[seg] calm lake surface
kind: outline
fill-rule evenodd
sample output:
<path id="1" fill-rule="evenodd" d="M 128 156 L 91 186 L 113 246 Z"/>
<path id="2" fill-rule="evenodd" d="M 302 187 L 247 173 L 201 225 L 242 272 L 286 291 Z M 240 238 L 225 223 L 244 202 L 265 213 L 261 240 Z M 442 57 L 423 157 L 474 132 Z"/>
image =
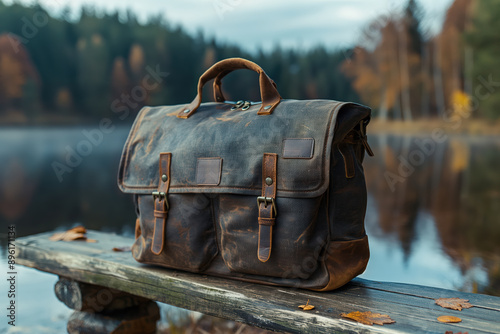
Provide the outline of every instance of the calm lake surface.
<path id="1" fill-rule="evenodd" d="M 414 137 L 377 134 L 368 137 L 376 157 L 366 157 L 365 164 L 368 192 L 368 204 L 366 226 L 370 241 L 371 257 L 367 270 L 361 277 L 374 280 L 410 283 L 482 293 L 500 295 L 500 137 L 451 136 L 438 143 L 425 135 Z M 80 223 L 89 228 L 133 236 L 135 217 L 131 196 L 120 193 L 116 185 L 117 168 L 122 148 L 129 130 L 127 126 L 116 127 L 109 133 L 96 134 L 97 126 L 65 128 L 0 128 L 0 219 L 1 225 L 0 252 L 2 268 L 6 268 L 6 234 L 8 225 L 15 224 L 18 237 L 57 229 L 64 230 Z M 16 328 L 8 327 L 5 320 L 0 323 L 0 333 L 18 333 L 33 332 L 42 333 L 65 332 L 66 321 L 71 311 L 56 299 L 52 289 L 58 277 L 18 266 L 18 315 Z M 8 290 L 4 277 L 0 281 L 0 294 Z M 82 154 L 73 154 L 69 165 L 66 160 L 71 149 Z M 2 309 L 5 300 L 2 296 Z"/>

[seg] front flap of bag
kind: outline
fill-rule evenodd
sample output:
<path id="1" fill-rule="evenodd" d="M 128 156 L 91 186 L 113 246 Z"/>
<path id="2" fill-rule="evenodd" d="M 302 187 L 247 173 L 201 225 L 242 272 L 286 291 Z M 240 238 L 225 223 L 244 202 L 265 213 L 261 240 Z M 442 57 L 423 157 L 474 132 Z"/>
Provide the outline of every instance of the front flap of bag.
<path id="1" fill-rule="evenodd" d="M 339 142 L 354 127 L 370 115 L 370 109 L 364 106 L 327 100 L 282 100 L 271 115 L 257 115 L 258 105 L 245 110 L 231 110 L 231 105 L 222 103 L 204 103 L 190 118 L 184 119 L 176 117 L 180 106 L 144 107 L 139 113 L 131 130 L 123 151 L 119 169 L 118 182 L 120 189 L 125 193 L 150 194 L 157 189 L 159 181 L 159 153 L 171 152 L 171 174 L 170 193 L 227 193 L 258 196 L 261 192 L 262 182 L 262 162 L 264 153 L 274 153 L 278 154 L 277 171 L 277 196 L 302 198 L 319 196 L 328 188 L 331 150 L 335 142 Z"/>

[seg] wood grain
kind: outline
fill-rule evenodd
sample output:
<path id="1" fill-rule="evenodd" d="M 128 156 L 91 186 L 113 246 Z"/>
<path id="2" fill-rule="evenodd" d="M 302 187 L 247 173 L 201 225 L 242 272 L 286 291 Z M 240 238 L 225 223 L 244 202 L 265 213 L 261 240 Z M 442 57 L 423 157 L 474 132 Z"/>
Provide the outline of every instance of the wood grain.
<path id="1" fill-rule="evenodd" d="M 194 274 L 139 264 L 128 253 L 113 252 L 111 248 L 132 245 L 133 239 L 100 232 L 88 231 L 88 237 L 99 241 L 95 243 L 49 241 L 50 233 L 42 234 L 18 239 L 18 259 L 21 264 L 85 283 L 100 285 L 176 306 L 276 331 L 295 333 L 364 333 L 443 333 L 447 331 L 477 333 L 500 333 L 500 297 L 495 297 L 420 286 L 395 283 L 386 283 L 357 279 L 340 289 L 329 292 L 314 292 L 305 290 L 268 286 Z M 444 324 L 437 321 L 437 317 L 444 314 L 443 309 L 434 303 L 434 299 L 443 297 L 456 297 L 468 299 L 474 307 L 463 311 L 445 310 L 447 315 L 459 316 L 463 322 L 455 324 Z M 367 326 L 340 317 L 340 313 L 369 311 L 388 315 L 397 323 L 381 326 Z M 299 310 L 298 306 L 306 303 L 308 299 L 316 308 L 310 311 Z"/>

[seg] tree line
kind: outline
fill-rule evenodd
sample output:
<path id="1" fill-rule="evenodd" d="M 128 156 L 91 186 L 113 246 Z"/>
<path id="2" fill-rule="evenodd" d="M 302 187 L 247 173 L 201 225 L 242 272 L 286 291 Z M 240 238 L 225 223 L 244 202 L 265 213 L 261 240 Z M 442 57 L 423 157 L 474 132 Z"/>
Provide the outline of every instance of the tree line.
<path id="1" fill-rule="evenodd" d="M 452 117 L 480 117 L 493 119 L 500 117 L 500 56 L 500 7 L 495 0 L 455 0 L 448 9 L 440 32 L 433 36 L 422 27 L 423 11 L 416 0 L 409 0 L 403 10 L 378 17 L 368 25 L 363 32 L 360 43 L 355 47 L 352 61 L 342 63 L 344 73 L 353 80 L 353 86 L 363 101 L 377 109 L 379 118 L 409 120 L 433 117 L 445 118 Z"/>
<path id="2" fill-rule="evenodd" d="M 68 8 L 57 16 L 49 14 L 41 5 L 27 6 L 17 3 L 6 5 L 0 1 L 0 119 L 38 120 L 59 118 L 94 119 L 116 115 L 124 119 L 134 115 L 143 105 L 179 104 L 191 101 L 196 91 L 197 80 L 201 73 L 218 60 L 230 57 L 244 57 L 261 65 L 276 83 L 283 98 L 308 99 L 323 98 L 361 102 L 371 106 L 379 118 L 412 120 L 468 111 L 470 106 L 480 107 L 480 116 L 498 118 L 500 99 L 495 94 L 499 57 L 495 57 L 499 43 L 494 43 L 500 10 L 490 0 L 455 0 L 449 9 L 441 32 L 435 36 L 428 36 L 421 24 L 424 14 L 415 0 L 409 0 L 402 11 L 377 18 L 366 27 L 357 46 L 353 48 L 332 50 L 322 46 L 305 51 L 276 48 L 267 52 L 260 50 L 251 53 L 236 46 L 219 42 L 200 33 L 192 36 L 178 26 L 173 26 L 161 16 L 152 17 L 145 23 L 140 23 L 131 11 L 125 14 L 100 12 L 91 7 L 83 7 L 77 19 L 72 18 Z M 224 79 L 226 98 L 260 100 L 256 74 L 238 72 Z M 210 89 L 206 89 L 205 101 L 211 100 Z"/>

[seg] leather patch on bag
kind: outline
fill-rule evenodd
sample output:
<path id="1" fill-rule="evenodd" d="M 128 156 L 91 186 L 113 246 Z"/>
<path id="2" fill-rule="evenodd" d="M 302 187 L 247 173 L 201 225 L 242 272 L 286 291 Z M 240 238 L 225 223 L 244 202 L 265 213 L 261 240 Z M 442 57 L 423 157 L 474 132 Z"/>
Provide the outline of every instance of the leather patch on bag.
<path id="1" fill-rule="evenodd" d="M 197 162 L 196 171 L 196 183 L 199 185 L 211 185 L 215 186 L 219 185 L 221 176 L 222 162 L 222 158 L 198 158 Z"/>
<path id="2" fill-rule="evenodd" d="M 290 139 L 283 139 L 283 152 L 282 157 L 285 158 L 305 159 L 309 159 L 313 157 L 314 149 L 314 138 L 306 138 L 302 139 L 296 138 L 292 138 Z"/>

